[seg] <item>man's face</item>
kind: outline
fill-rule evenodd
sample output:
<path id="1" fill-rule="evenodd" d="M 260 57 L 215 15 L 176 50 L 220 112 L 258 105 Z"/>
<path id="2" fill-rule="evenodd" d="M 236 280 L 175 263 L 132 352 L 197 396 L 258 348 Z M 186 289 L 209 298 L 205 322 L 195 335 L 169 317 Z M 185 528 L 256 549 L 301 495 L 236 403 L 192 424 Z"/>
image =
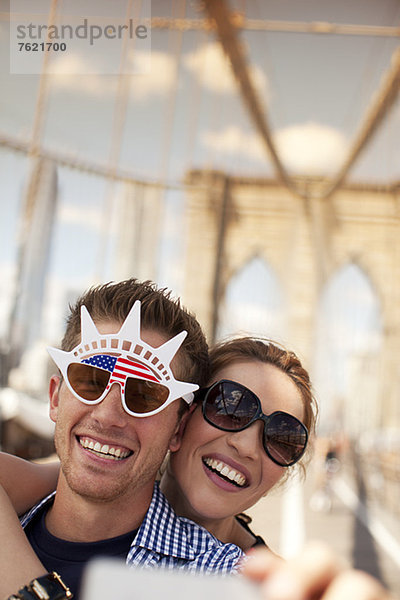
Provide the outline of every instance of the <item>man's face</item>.
<path id="1" fill-rule="evenodd" d="M 178 420 L 179 400 L 169 405 L 161 412 L 149 417 L 137 418 L 126 413 L 121 402 L 121 390 L 119 384 L 113 384 L 109 392 L 103 401 L 92 406 L 84 404 L 74 397 L 64 382 L 59 383 L 59 377 L 53 376 L 50 383 L 50 417 L 56 423 L 55 434 L 55 444 L 62 466 L 61 485 L 66 483 L 70 490 L 79 495 L 98 502 L 109 502 L 119 499 L 138 501 L 142 494 L 145 499 L 150 498 L 157 471 L 168 449 L 178 450 L 180 441 L 178 434 L 179 425 Z M 154 330 L 142 330 L 141 339 L 156 348 L 167 341 L 165 336 Z M 100 322 L 95 324 L 101 334 L 117 333 L 121 326 L 119 322 Z"/>

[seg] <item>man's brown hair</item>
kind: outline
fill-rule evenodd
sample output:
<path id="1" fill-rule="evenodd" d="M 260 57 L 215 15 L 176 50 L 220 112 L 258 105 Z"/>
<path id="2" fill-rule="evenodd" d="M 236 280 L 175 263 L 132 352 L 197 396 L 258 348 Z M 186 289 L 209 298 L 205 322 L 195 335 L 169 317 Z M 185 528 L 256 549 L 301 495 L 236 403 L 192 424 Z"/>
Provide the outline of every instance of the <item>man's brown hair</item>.
<path id="1" fill-rule="evenodd" d="M 139 300 L 141 304 L 141 327 L 159 332 L 169 339 L 186 329 L 187 334 L 177 354 L 176 378 L 203 386 L 207 383 L 209 375 L 208 346 L 203 332 L 195 316 L 182 307 L 179 299 L 172 298 L 172 292 L 164 288 L 158 288 L 156 284 L 150 281 L 141 282 L 134 278 L 115 283 L 111 282 L 92 287 L 79 298 L 74 305 L 70 307 L 71 312 L 67 320 L 67 325 L 61 347 L 65 351 L 69 351 L 79 343 L 81 335 L 81 326 L 80 311 L 82 304 L 86 307 L 94 322 L 98 323 L 102 321 L 115 321 L 122 325 L 135 301 Z"/>

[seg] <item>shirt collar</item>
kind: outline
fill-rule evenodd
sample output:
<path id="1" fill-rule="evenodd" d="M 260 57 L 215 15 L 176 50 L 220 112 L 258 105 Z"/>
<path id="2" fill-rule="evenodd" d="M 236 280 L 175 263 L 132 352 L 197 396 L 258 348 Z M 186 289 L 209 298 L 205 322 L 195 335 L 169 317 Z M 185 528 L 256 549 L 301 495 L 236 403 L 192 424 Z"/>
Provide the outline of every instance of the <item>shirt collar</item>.
<path id="1" fill-rule="evenodd" d="M 187 530 L 184 519 L 178 517 L 161 491 L 157 483 L 155 483 L 152 499 L 148 510 L 133 542 L 131 548 L 135 546 L 144 548 L 155 553 L 167 555 L 186 560 L 194 560 L 196 556 L 193 545 L 188 537 Z M 21 523 L 24 527 L 44 505 L 48 505 L 54 499 L 55 493 L 54 491 L 35 506 L 21 518 Z"/>
<path id="2" fill-rule="evenodd" d="M 188 537 L 184 519 L 178 517 L 159 488 L 158 482 L 154 487 L 153 495 L 149 508 L 134 540 L 132 546 L 139 546 L 159 554 L 163 554 L 187 560 L 194 560 L 196 554 Z"/>

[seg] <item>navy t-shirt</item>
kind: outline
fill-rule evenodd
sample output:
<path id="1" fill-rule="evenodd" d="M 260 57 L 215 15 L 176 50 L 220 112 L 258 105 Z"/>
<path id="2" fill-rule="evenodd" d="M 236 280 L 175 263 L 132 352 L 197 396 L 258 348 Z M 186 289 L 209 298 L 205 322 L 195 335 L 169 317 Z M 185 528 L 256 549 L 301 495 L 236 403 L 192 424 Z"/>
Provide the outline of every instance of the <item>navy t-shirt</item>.
<path id="1" fill-rule="evenodd" d="M 98 557 L 119 557 L 125 560 L 137 530 L 133 530 L 126 534 L 117 537 L 90 543 L 72 542 L 63 540 L 50 534 L 45 524 L 46 509 L 34 517 L 24 530 L 37 556 L 48 571 L 55 571 L 60 574 L 63 580 L 73 593 L 76 600 L 79 598 L 79 590 L 84 567 L 92 559 Z"/>

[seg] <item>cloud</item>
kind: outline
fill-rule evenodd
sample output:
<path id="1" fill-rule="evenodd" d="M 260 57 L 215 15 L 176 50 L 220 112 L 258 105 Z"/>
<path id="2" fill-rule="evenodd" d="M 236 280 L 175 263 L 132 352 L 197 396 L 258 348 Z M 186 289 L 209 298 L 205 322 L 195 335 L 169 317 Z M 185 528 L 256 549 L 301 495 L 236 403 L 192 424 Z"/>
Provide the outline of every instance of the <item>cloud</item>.
<path id="1" fill-rule="evenodd" d="M 202 46 L 199 50 L 189 53 L 184 57 L 183 62 L 184 66 L 197 78 L 204 87 L 213 92 L 219 94 L 237 94 L 237 85 L 234 78 L 229 60 L 223 51 L 221 46 L 216 42 L 211 42 Z M 255 65 L 251 65 L 249 70 L 253 82 L 258 92 L 262 95 L 264 99 L 268 97 L 268 85 L 266 77 L 260 68 Z"/>
<path id="2" fill-rule="evenodd" d="M 253 132 L 247 133 L 235 125 L 231 125 L 220 131 L 206 131 L 202 133 L 200 138 L 203 146 L 209 150 L 228 156 L 230 156 L 250 158 L 261 163 L 265 163 L 267 155 L 257 134 Z"/>
<path id="3" fill-rule="evenodd" d="M 177 66 L 176 62 L 172 56 L 166 53 L 155 51 L 150 53 L 142 52 L 135 52 L 134 59 L 136 65 L 145 72 L 141 74 L 133 75 L 131 82 L 131 92 L 135 99 L 142 100 L 150 96 L 158 96 L 167 93 L 170 89 L 175 79 Z"/>
<path id="4" fill-rule="evenodd" d="M 348 149 L 348 142 L 345 136 L 337 129 L 314 122 L 308 122 L 287 127 L 277 131 L 274 136 L 275 142 L 283 163 L 292 173 L 311 175 L 329 175 L 336 172 L 347 155 Z"/>
<path id="5" fill-rule="evenodd" d="M 57 216 L 59 221 L 65 224 L 83 227 L 88 227 L 88 228 L 100 231 L 102 229 L 103 217 L 103 211 L 97 207 L 87 207 L 63 203 L 61 203 L 59 207 Z"/>
<path id="6" fill-rule="evenodd" d="M 117 81 L 112 78 L 102 75 L 93 73 L 98 69 L 85 58 L 77 54 L 71 53 L 57 57 L 52 63 L 51 68 L 52 71 L 49 77 L 51 88 L 57 91 L 65 91 L 67 90 L 99 97 L 108 94 L 115 93 Z"/>
<path id="7" fill-rule="evenodd" d="M 116 94 L 118 83 L 118 78 L 109 75 L 95 72 L 101 70 L 101 66 L 92 64 L 85 58 L 77 54 L 69 54 L 58 58 L 52 64 L 52 73 L 49 77 L 53 89 L 63 91 L 68 90 L 98 97 L 110 96 Z M 134 51 L 128 57 L 126 70 L 130 74 L 130 93 L 136 100 L 143 100 L 151 96 L 156 96 L 164 94 L 169 90 L 176 75 L 177 66 L 174 58 L 166 53 L 156 51 L 148 52 Z"/>
<path id="8" fill-rule="evenodd" d="M 121 202 L 123 191 L 118 186 L 112 193 L 112 200 L 110 210 L 107 210 L 103 202 L 95 206 L 90 206 L 78 205 L 65 202 L 59 204 L 57 215 L 58 221 L 65 225 L 69 225 L 87 228 L 99 232 L 107 231 L 108 234 L 112 235 L 117 232 Z"/>
<path id="9" fill-rule="evenodd" d="M 279 155 L 284 165 L 290 171 L 296 174 L 321 175 L 335 173 L 346 156 L 348 149 L 348 144 L 344 135 L 336 129 L 311 122 L 288 127 L 278 131 L 274 136 Z M 206 131 L 201 134 L 200 140 L 205 148 L 223 156 L 250 159 L 260 164 L 264 164 L 269 161 L 269 157 L 263 144 L 256 132 L 246 132 L 235 125 L 231 125 L 219 131 Z"/>
<path id="10" fill-rule="evenodd" d="M 99 97 L 107 96 L 115 94 L 118 84 L 117 77 L 113 77 L 102 72 L 104 65 L 98 64 L 79 54 L 70 53 L 58 56 L 51 62 L 51 73 L 49 77 L 53 89 L 63 91 L 68 90 Z M 126 72 L 131 73 L 131 95 L 138 100 L 142 100 L 152 96 L 159 96 L 168 92 L 175 80 L 178 66 L 176 59 L 172 54 L 155 50 L 149 51 L 142 51 L 132 50 L 127 58 Z M 195 76 L 206 89 L 218 94 L 237 94 L 237 85 L 233 76 L 229 60 L 217 42 L 202 45 L 199 50 L 183 55 L 182 60 L 184 68 Z M 264 101 L 269 97 L 268 83 L 264 73 L 257 65 L 251 65 L 249 69 L 251 78 L 258 92 Z M 110 69 L 115 66 L 111 64 Z"/>

